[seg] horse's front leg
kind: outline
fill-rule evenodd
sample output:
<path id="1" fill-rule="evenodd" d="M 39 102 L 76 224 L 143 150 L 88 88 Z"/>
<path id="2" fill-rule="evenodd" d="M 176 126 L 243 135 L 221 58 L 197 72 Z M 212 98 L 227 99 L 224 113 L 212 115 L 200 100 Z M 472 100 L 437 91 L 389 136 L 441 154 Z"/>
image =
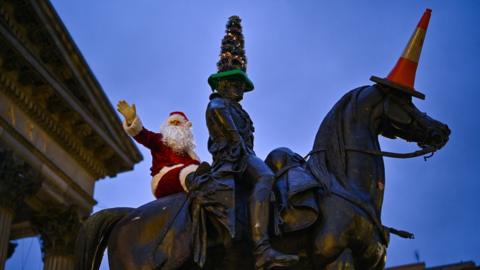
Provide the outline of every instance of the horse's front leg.
<path id="1" fill-rule="evenodd" d="M 353 256 L 354 256 L 354 260 L 356 269 L 377 270 L 382 270 L 385 268 L 386 258 L 386 246 L 379 242 L 380 241 L 372 241 L 360 252 L 355 252 Z"/>
<path id="2" fill-rule="evenodd" d="M 321 203 L 321 219 L 316 226 L 317 227 L 314 231 L 315 240 L 313 244 L 313 260 L 315 268 L 321 270 L 326 269 L 329 264 L 331 264 L 337 260 L 345 249 L 347 249 L 350 243 L 350 236 L 354 228 L 353 218 L 354 213 L 350 204 L 344 200 L 335 196 L 327 196 Z M 329 269 L 339 269 L 337 268 L 328 268 Z"/>
<path id="3" fill-rule="evenodd" d="M 383 270 L 386 262 L 386 253 L 387 247 L 380 237 L 377 227 L 366 217 L 362 215 L 357 215 L 356 220 L 358 227 L 356 232 L 357 238 L 355 238 L 354 248 L 352 250 L 352 254 L 356 269 L 375 270 Z"/>
<path id="4" fill-rule="evenodd" d="M 335 261 L 325 267 L 325 270 L 353 270 L 355 269 L 354 265 L 354 261 L 350 249 L 345 249 Z"/>

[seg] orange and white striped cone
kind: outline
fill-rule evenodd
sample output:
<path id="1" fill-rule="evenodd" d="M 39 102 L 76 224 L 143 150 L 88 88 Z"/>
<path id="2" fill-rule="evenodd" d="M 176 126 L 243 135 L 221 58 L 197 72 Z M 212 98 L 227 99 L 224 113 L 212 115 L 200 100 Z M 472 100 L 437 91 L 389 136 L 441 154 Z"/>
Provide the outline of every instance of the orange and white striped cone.
<path id="1" fill-rule="evenodd" d="M 369 79 L 375 82 L 401 91 L 424 100 L 426 95 L 414 89 L 414 84 L 416 72 L 423 44 L 431 15 L 431 9 L 426 9 L 420 21 L 417 26 L 401 56 L 394 67 L 386 78 L 381 78 L 373 76 Z"/>

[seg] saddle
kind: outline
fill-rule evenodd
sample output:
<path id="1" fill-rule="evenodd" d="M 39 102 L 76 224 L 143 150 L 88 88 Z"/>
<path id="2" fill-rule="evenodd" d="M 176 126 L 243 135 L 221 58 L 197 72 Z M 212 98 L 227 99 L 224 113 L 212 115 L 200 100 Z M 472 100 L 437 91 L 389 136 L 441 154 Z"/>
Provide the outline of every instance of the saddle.
<path id="1" fill-rule="evenodd" d="M 270 153 L 265 161 L 275 174 L 276 179 L 272 191 L 271 201 L 273 209 L 272 222 L 273 234 L 278 235 L 302 230 L 307 228 L 317 221 L 320 212 L 318 202 L 321 185 L 306 167 L 306 162 L 301 156 L 286 148 L 278 148 Z M 214 231 L 222 231 L 228 234 L 220 237 L 228 246 L 228 241 L 233 238 L 240 239 L 248 234 L 244 231 L 248 226 L 247 210 L 248 200 L 248 193 L 242 192 L 240 186 L 235 187 L 233 179 L 223 179 L 219 182 L 210 173 L 210 168 L 207 163 L 200 166 L 205 168 L 198 170 L 193 178 L 190 195 L 193 199 L 191 209 L 193 216 L 195 235 L 205 235 L 207 230 L 205 222 L 209 219 L 212 226 L 217 227 Z M 198 223 L 199 218 L 204 221 Z M 202 247 L 205 248 L 205 242 Z"/>
<path id="2" fill-rule="evenodd" d="M 280 148 L 271 152 L 267 157 L 266 164 L 270 166 L 276 175 L 276 181 L 272 191 L 274 195 L 272 199 L 274 208 L 274 229 L 275 235 L 292 232 L 305 229 L 314 223 L 319 218 L 318 194 L 320 186 L 314 177 L 306 168 L 305 160 L 299 155 L 287 148 Z"/>

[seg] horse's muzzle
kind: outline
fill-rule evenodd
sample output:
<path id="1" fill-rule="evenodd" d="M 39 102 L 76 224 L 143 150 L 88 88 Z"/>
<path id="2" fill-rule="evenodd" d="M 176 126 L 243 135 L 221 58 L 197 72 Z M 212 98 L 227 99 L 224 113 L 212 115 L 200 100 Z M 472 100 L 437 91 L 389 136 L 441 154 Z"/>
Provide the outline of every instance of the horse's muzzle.
<path id="1" fill-rule="evenodd" d="M 423 145 L 431 146 L 437 148 L 435 149 L 439 149 L 441 148 L 448 142 L 451 131 L 448 126 L 448 125 L 443 124 L 439 124 L 438 126 L 429 130 L 428 135 Z"/>

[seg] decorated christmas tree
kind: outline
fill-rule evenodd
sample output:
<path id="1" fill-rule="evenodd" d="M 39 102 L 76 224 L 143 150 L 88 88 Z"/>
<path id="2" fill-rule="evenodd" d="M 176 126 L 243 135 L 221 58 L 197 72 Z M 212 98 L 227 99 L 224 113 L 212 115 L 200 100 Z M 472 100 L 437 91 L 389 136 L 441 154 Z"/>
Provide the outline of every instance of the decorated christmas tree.
<path id="1" fill-rule="evenodd" d="M 226 25 L 226 34 L 222 40 L 220 58 L 217 64 L 218 72 L 209 77 L 208 81 L 212 89 L 218 89 L 218 83 L 222 80 L 237 80 L 245 83 L 245 91 L 249 91 L 253 90 L 254 86 L 250 79 L 248 77 L 246 73 L 247 60 L 245 55 L 244 44 L 244 38 L 242 33 L 241 20 L 239 16 L 231 16 Z"/>
<path id="2" fill-rule="evenodd" d="M 241 21 L 240 17 L 236 16 L 231 16 L 228 21 L 226 27 L 226 34 L 222 40 L 220 58 L 217 64 L 218 71 L 222 72 L 234 69 L 240 69 L 244 72 L 246 72 L 246 68 L 247 60 L 245 55 L 244 44 L 244 38 L 242 32 Z"/>

